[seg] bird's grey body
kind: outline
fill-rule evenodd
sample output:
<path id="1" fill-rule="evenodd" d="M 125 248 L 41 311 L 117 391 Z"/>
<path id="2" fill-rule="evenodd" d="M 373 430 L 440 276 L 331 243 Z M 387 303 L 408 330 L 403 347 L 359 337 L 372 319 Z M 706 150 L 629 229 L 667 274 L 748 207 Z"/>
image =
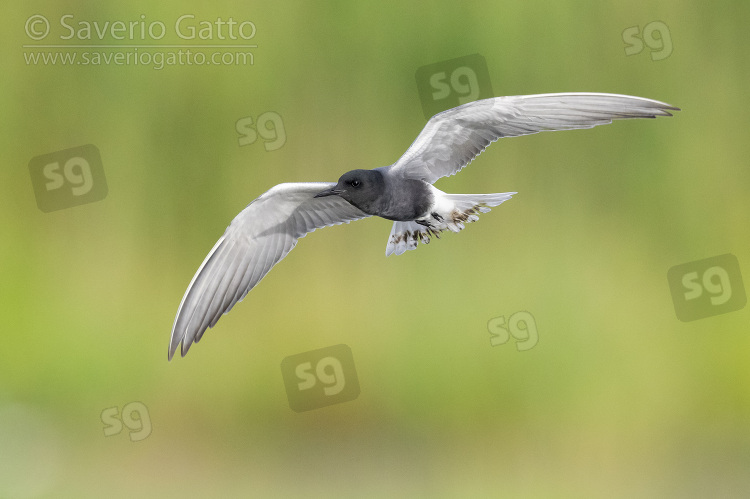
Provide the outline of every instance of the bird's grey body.
<path id="1" fill-rule="evenodd" d="M 384 166 L 382 174 L 379 169 L 373 170 L 387 178 L 385 183 L 387 201 L 382 207 L 382 212 L 371 214 L 394 221 L 406 221 L 413 220 L 427 216 L 430 208 L 434 202 L 434 197 L 430 184 L 418 179 L 404 178 L 396 178 L 386 175 L 389 171 Z"/>
<path id="2" fill-rule="evenodd" d="M 294 183 L 277 185 L 252 202 L 235 218 L 199 268 L 185 293 L 173 325 L 168 354 L 170 360 L 180 344 L 183 357 L 195 342 L 254 287 L 296 244 L 298 239 L 315 229 L 376 215 L 394 221 L 385 255 L 405 253 L 446 230 L 457 232 L 463 229 L 464 223 L 476 221 L 479 215 L 507 200 L 515 193 L 484 194 L 447 194 L 431 185 L 441 177 L 455 174 L 498 138 L 531 134 L 543 131 L 589 128 L 619 119 L 670 116 L 669 110 L 679 109 L 661 102 L 627 95 L 591 93 L 566 93 L 493 98 L 466 104 L 434 115 L 403 156 L 395 164 L 370 170 L 353 170 L 342 175 L 337 183 Z"/>
<path id="3" fill-rule="evenodd" d="M 334 188 L 326 192 L 319 193 L 317 197 L 337 194 L 367 214 L 395 221 L 411 221 L 425 216 L 434 202 L 434 197 L 430 184 L 420 180 L 389 175 L 388 167 L 382 167 L 371 170 L 354 170 L 343 176 Z M 346 184 L 350 179 L 360 182 L 359 189 L 353 189 Z"/>

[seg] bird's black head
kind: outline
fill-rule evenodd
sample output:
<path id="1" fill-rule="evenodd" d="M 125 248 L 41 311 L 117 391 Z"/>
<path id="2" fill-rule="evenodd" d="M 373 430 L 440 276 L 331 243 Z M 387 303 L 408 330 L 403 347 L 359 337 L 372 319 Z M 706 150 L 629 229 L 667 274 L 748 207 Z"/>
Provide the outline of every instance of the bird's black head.
<path id="1" fill-rule="evenodd" d="M 314 197 L 321 197 L 333 195 L 338 195 L 366 213 L 372 213 L 377 206 L 385 189 L 383 176 L 379 171 L 358 169 L 350 171 L 342 175 L 335 186 L 332 188 L 319 193 Z"/>

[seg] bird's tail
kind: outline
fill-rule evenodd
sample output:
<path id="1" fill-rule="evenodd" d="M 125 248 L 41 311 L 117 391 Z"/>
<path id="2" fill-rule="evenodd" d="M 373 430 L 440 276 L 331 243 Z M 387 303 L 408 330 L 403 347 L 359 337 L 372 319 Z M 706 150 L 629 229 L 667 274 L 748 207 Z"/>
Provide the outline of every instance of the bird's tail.
<path id="1" fill-rule="evenodd" d="M 441 232 L 447 230 L 458 232 L 465 228 L 464 224 L 478 220 L 479 213 L 489 212 L 490 208 L 498 205 L 511 198 L 515 192 L 507 193 L 483 194 L 442 194 L 440 211 L 433 213 L 426 221 L 430 225 L 424 225 L 414 221 L 394 222 L 386 248 L 386 257 L 393 253 L 400 255 L 407 251 L 416 249 L 419 243 L 428 244 L 433 236 L 439 238 Z"/>

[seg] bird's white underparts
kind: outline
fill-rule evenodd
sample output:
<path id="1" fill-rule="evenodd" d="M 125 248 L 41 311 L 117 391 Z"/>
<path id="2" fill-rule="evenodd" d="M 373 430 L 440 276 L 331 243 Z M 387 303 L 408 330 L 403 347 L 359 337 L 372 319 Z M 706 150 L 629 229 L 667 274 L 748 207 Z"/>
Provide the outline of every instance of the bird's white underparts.
<path id="1" fill-rule="evenodd" d="M 168 353 L 170 361 L 180 344 L 182 357 L 196 341 L 254 287 L 280 261 L 293 249 L 299 238 L 316 229 L 373 216 L 380 216 L 394 221 L 386 248 L 386 255 L 404 253 L 446 230 L 456 232 L 463 229 L 465 223 L 476 221 L 479 215 L 511 198 L 513 192 L 494 194 L 447 194 L 431 185 L 439 178 L 456 174 L 493 142 L 500 138 L 533 134 L 538 132 L 587 128 L 610 123 L 615 119 L 649 118 L 672 115 L 668 112 L 679 109 L 662 102 L 634 96 L 600 93 L 558 93 L 494 98 L 469 103 L 434 115 L 403 156 L 392 165 L 371 170 L 353 170 L 342 175 L 338 182 L 284 183 L 273 187 L 252 202 L 238 214 L 209 253 L 190 282 L 178 309 L 171 335 Z"/>

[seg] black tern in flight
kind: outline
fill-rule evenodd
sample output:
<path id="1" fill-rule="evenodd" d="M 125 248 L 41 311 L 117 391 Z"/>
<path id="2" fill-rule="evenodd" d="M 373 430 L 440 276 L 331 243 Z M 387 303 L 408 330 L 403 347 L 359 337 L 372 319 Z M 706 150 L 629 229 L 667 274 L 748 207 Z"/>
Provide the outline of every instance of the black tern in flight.
<path id="1" fill-rule="evenodd" d="M 189 285 L 179 306 L 172 331 L 168 354 L 170 361 L 180 344 L 182 357 L 196 341 L 254 287 L 280 261 L 295 247 L 299 238 L 316 229 L 376 215 L 394 221 L 386 248 L 386 256 L 415 249 L 420 241 L 425 244 L 445 230 L 457 232 L 464 228 L 464 223 L 476 221 L 479 215 L 511 198 L 514 192 L 491 194 L 448 194 L 432 186 L 439 178 L 456 174 L 493 142 L 500 138 L 532 134 L 537 132 L 588 128 L 609 123 L 615 119 L 648 118 L 671 115 L 668 111 L 680 109 L 658 101 L 632 96 L 601 93 L 558 93 L 494 98 L 468 103 L 433 116 L 403 156 L 392 165 L 369 170 L 359 169 L 342 174 L 337 183 L 284 183 L 273 187 L 252 202 L 237 215 L 202 263 Z"/>

